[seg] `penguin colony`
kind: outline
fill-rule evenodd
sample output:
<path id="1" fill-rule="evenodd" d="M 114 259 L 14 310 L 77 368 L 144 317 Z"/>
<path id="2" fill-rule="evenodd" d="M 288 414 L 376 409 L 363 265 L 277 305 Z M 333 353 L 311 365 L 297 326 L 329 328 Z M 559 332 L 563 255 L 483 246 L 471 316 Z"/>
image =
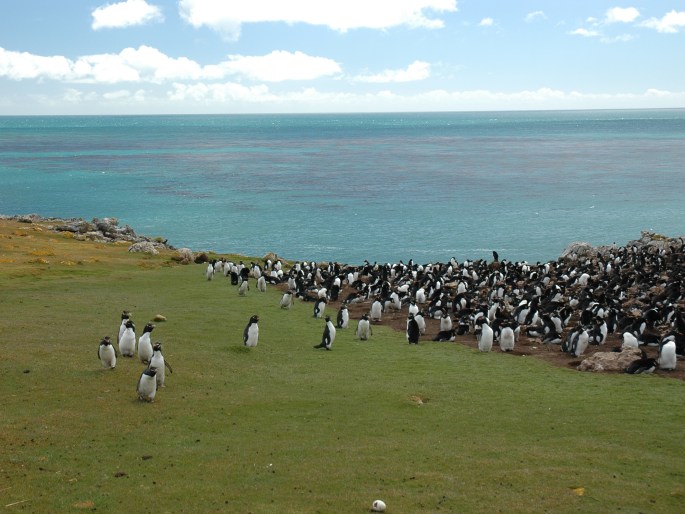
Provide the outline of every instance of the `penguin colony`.
<path id="1" fill-rule="evenodd" d="M 620 352 L 623 347 L 636 347 L 642 349 L 642 358 L 624 370 L 631 374 L 674 370 L 685 353 L 685 298 L 682 280 L 685 275 L 685 243 L 679 242 L 660 247 L 629 245 L 580 259 L 560 259 L 546 263 L 508 262 L 494 252 L 492 261 L 473 260 L 417 264 L 413 261 L 381 264 L 366 261 L 358 266 L 334 263 L 296 262 L 287 270 L 280 259 L 266 259 L 262 265 L 215 261 L 209 264 L 214 270 L 221 269 L 234 286 L 252 280 L 279 287 L 284 292 L 280 302 L 281 309 L 291 309 L 295 303 L 309 303 L 313 317 L 325 319 L 322 340 L 313 347 L 331 350 L 337 329 L 346 329 L 354 322 L 356 340 L 369 341 L 374 324 L 387 324 L 395 328 L 404 328 L 406 344 L 419 345 L 422 341 L 474 343 L 481 352 L 499 351 L 521 355 L 521 336 L 526 346 L 565 353 L 571 366 L 595 351 Z M 338 309 L 336 323 L 326 313 L 327 306 Z"/>
<path id="2" fill-rule="evenodd" d="M 139 377 L 136 387 L 136 393 L 139 400 L 150 402 L 154 401 L 158 389 L 165 387 L 165 372 L 167 368 L 171 374 L 172 369 L 169 363 L 164 359 L 161 343 L 157 342 L 153 344 L 151 340 L 151 334 L 155 326 L 152 322 L 147 323 L 136 345 L 135 325 L 129 311 L 123 311 L 117 339 L 118 351 L 112 343 L 109 336 L 105 336 L 99 344 L 98 355 L 103 368 L 112 370 L 116 368 L 118 356 L 131 358 L 135 356 L 137 345 L 138 360 L 146 366 Z"/>

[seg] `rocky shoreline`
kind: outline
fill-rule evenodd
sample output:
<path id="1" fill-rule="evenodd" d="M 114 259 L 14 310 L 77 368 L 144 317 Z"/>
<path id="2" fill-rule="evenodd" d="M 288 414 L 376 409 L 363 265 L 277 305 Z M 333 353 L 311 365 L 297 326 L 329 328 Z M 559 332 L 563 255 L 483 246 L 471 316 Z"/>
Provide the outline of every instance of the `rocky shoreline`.
<path id="1" fill-rule="evenodd" d="M 161 237 L 151 237 L 138 234 L 130 225 L 119 226 L 119 220 L 115 217 L 94 218 L 90 221 L 80 218 L 68 218 L 44 217 L 34 213 L 30 214 L 0 215 L 0 220 L 8 220 L 24 223 L 38 223 L 45 224 L 45 228 L 58 232 L 69 232 L 74 234 L 74 239 L 108 243 L 130 243 L 129 252 L 140 252 L 152 254 L 158 254 L 160 250 L 177 250 L 184 257 L 182 261 L 186 263 L 195 262 L 195 254 L 188 248 L 177 249 Z M 645 250 L 649 253 L 654 252 L 666 251 L 674 245 L 685 246 L 685 236 L 667 237 L 651 231 L 642 231 L 639 239 L 630 241 L 622 246 L 639 250 Z M 559 256 L 559 260 L 570 261 L 577 261 L 596 258 L 606 258 L 618 249 L 617 244 L 594 246 L 586 242 L 571 242 Z M 206 255 L 207 250 L 202 250 L 197 253 Z M 205 262 L 206 258 L 199 261 Z"/>
<path id="2" fill-rule="evenodd" d="M 0 220 L 7 220 L 30 224 L 37 223 L 43 224 L 46 229 L 58 232 L 67 232 L 72 233 L 75 240 L 90 241 L 105 243 L 120 243 L 125 242 L 130 243 L 129 252 L 140 252 L 152 254 L 158 254 L 160 249 L 176 250 L 168 242 L 168 240 L 158 237 L 153 238 L 137 234 L 133 228 L 128 225 L 119 226 L 119 220 L 114 217 L 94 218 L 90 221 L 80 218 L 67 218 L 45 217 L 35 214 L 27 214 L 23 215 L 0 215 Z"/>

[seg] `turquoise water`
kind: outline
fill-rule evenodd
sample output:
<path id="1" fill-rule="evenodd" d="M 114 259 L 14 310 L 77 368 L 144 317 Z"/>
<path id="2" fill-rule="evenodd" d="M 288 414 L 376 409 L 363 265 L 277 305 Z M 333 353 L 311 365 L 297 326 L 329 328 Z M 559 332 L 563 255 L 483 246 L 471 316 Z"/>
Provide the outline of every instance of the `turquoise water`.
<path id="1" fill-rule="evenodd" d="M 595 244 L 626 243 L 648 229 L 671 236 L 685 234 L 685 110 L 661 110 L 474 113 L 186 116 L 0 117 L 0 214 L 37 213 L 48 216 L 93 218 L 113 215 L 143 235 L 164 235 L 174 246 L 258 255 L 273 251 L 290 259 L 335 260 L 345 262 L 414 260 L 419 262 L 490 257 L 492 249 L 508 260 L 555 260 L 569 242 L 582 240 Z"/>

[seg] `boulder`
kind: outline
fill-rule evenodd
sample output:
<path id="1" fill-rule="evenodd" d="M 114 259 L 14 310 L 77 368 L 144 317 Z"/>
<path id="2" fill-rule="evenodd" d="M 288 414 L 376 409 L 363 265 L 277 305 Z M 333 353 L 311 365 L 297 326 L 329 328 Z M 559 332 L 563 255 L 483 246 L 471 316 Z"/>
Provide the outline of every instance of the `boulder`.
<path id="1" fill-rule="evenodd" d="M 135 243 L 129 247 L 129 252 L 140 252 L 155 255 L 159 253 L 154 243 L 147 241 L 144 241 Z"/>
<path id="2" fill-rule="evenodd" d="M 642 358 L 642 350 L 638 348 L 623 348 L 619 352 L 596 352 L 589 357 L 581 361 L 577 368 L 580 371 L 593 371 L 595 372 L 618 371 L 622 372 L 634 360 Z"/>
<path id="3" fill-rule="evenodd" d="M 576 260 L 581 259 L 594 257 L 597 253 L 597 249 L 593 246 L 586 242 L 571 242 L 565 249 L 562 253 L 560 257 L 562 259 Z"/>
<path id="4" fill-rule="evenodd" d="M 188 248 L 179 248 L 173 258 L 174 260 L 179 262 L 182 264 L 189 264 L 193 262 L 195 258 L 193 252 Z"/>

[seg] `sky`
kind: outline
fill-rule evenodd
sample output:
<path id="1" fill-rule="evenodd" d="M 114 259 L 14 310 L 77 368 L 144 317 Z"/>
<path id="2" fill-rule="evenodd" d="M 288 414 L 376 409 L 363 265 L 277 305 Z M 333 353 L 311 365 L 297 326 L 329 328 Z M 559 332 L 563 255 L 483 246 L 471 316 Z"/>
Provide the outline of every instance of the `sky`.
<path id="1" fill-rule="evenodd" d="M 111 114 L 296 113 L 666 108 L 685 108 L 685 0 L 308 0 L 11 0 L 0 0 L 0 115 Z"/>

